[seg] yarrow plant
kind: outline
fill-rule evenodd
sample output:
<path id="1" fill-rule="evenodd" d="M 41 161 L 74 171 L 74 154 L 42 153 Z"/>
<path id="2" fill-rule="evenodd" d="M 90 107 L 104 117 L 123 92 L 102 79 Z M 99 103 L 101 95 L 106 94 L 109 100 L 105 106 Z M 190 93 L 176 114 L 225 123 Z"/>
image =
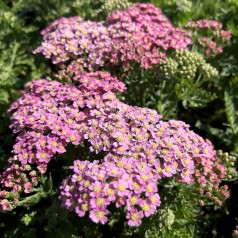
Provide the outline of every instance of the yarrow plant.
<path id="1" fill-rule="evenodd" d="M 123 91 L 125 88 L 124 84 L 120 82 L 114 77 L 110 76 L 108 72 L 99 72 L 95 73 L 85 73 L 78 79 L 79 87 L 72 85 L 65 85 L 55 81 L 50 82 L 43 79 L 40 79 L 30 82 L 22 98 L 13 103 L 9 111 L 12 116 L 12 122 L 11 127 L 15 133 L 19 133 L 13 150 L 22 164 L 29 163 L 35 163 L 39 164 L 39 170 L 45 171 L 46 165 L 55 153 L 64 153 L 66 144 L 70 142 L 76 145 L 80 144 L 83 138 L 80 135 L 79 131 L 85 119 L 86 115 L 83 110 L 85 107 L 89 109 L 93 107 L 100 102 L 102 92 L 113 90 Z"/>
<path id="2" fill-rule="evenodd" d="M 221 159 L 222 163 L 226 170 L 226 179 L 228 180 L 232 180 L 237 178 L 238 176 L 238 172 L 235 167 L 234 165 L 236 164 L 237 158 L 235 156 L 229 155 L 226 151 L 225 153 L 220 150 L 217 151 L 217 156 Z"/>
<path id="3" fill-rule="evenodd" d="M 33 53 L 41 53 L 47 58 L 52 60 L 53 64 L 57 64 L 61 67 L 69 60 L 77 59 L 77 63 L 81 68 L 82 71 L 85 68 L 92 70 L 99 67 L 105 64 L 106 59 L 108 59 L 112 48 L 111 39 L 109 38 L 107 28 L 103 24 L 99 22 L 83 21 L 81 17 L 72 17 L 68 18 L 62 18 L 54 22 L 40 33 L 43 35 L 43 41 L 41 45 Z"/>
<path id="4" fill-rule="evenodd" d="M 218 77 L 218 71 L 204 59 L 203 55 L 193 51 L 193 40 L 198 38 L 198 43 L 205 47 L 205 54 L 214 56 L 223 51 L 219 41 L 229 41 L 231 33 L 221 30 L 221 23 L 208 20 L 189 22 L 186 27 L 195 31 L 193 35 L 190 31 L 174 27 L 167 17 L 163 15 L 160 9 L 151 4 L 137 3 L 124 10 L 113 11 L 104 22 L 85 21 L 79 16 L 58 19 L 42 31 L 43 41 L 34 53 L 40 53 L 59 68 L 53 77 L 35 79 L 26 85 L 21 97 L 13 103 L 8 111 L 11 122 L 10 127 L 16 135 L 16 141 L 12 151 L 13 155 L 0 177 L 0 210 L 6 212 L 23 205 L 30 206 L 27 199 L 37 190 L 45 196 L 49 193 L 44 192 L 44 176 L 51 176 L 51 166 L 64 156 L 68 159 L 63 179 L 57 184 L 57 193 L 62 207 L 80 217 L 88 217 L 96 224 L 110 224 L 113 216 L 111 211 L 116 209 L 127 222 L 128 227 L 139 227 L 144 219 L 159 216 L 160 226 L 170 227 L 176 222 L 176 213 L 167 207 L 163 208 L 163 195 L 161 191 L 165 183 L 172 181 L 182 186 L 192 186 L 196 187 L 197 203 L 203 206 L 211 202 L 219 206 L 230 196 L 227 185 L 221 184 L 223 180 L 235 176 L 231 168 L 235 159 L 220 151 L 216 152 L 211 142 L 195 133 L 183 120 L 165 119 L 154 110 L 144 107 L 133 106 L 121 100 L 121 93 L 127 91 L 127 84 L 120 81 L 135 66 L 140 70 L 141 75 L 137 74 L 134 79 L 143 79 L 145 72 L 159 78 L 172 84 L 175 78 L 188 85 L 196 81 L 198 89 L 202 80 L 209 82 Z M 199 31 L 204 29 L 211 35 L 210 42 L 201 37 Z M 179 87 L 178 83 L 173 87 L 178 95 Z M 157 229 L 152 230 L 146 235 L 155 234 Z M 71 148 L 75 154 L 69 158 Z"/>
<path id="5" fill-rule="evenodd" d="M 37 165 L 38 171 L 45 174 L 49 162 L 54 154 L 66 153 L 65 147 L 69 143 L 77 146 L 87 140 L 90 144 L 89 150 L 97 154 L 103 151 L 107 153 L 101 161 L 96 160 L 92 162 L 76 160 L 73 167 L 74 175 L 66 179 L 61 187 L 61 198 L 63 206 L 74 211 L 80 216 L 84 216 L 86 211 L 90 211 L 90 218 L 95 222 L 104 224 L 107 220 L 106 216 L 109 212 L 107 206 L 113 202 L 118 207 L 126 205 L 128 212 L 126 216 L 131 226 L 137 226 L 141 224 L 141 218 L 149 216 L 155 212 L 160 203 L 157 185 L 161 179 L 174 176 L 181 182 L 189 184 L 195 181 L 198 185 L 200 194 L 206 194 L 208 198 L 220 204 L 228 195 L 226 186 L 219 188 L 219 184 L 224 176 L 225 171 L 219 159 L 215 156 L 215 152 L 210 142 L 204 140 L 193 132 L 189 130 L 189 126 L 182 122 L 173 120 L 166 122 L 160 121 L 161 117 L 154 111 L 149 109 L 129 106 L 119 101 L 112 91 L 116 90 L 123 91 L 126 87 L 114 77 L 104 71 L 95 73 L 85 73 L 80 77 L 76 79 L 74 84 L 67 85 L 54 81 L 49 82 L 43 79 L 35 80 L 29 84 L 22 97 L 15 102 L 9 111 L 12 115 L 12 129 L 19 134 L 14 150 L 20 163 Z"/>
<path id="6" fill-rule="evenodd" d="M 184 26 L 193 31 L 193 35 L 198 44 L 206 55 L 210 55 L 214 57 L 218 54 L 223 52 L 223 44 L 230 41 L 231 35 L 232 34 L 228 31 L 222 30 L 222 23 L 218 22 L 214 20 L 202 19 L 204 20 L 193 21 L 189 22 Z"/>
<path id="7" fill-rule="evenodd" d="M 221 30 L 221 23 L 215 21 L 205 20 L 195 22 L 189 22 L 186 26 L 190 31 L 175 27 L 171 23 L 167 17 L 163 15 L 160 9 L 151 4 L 137 3 L 124 10 L 114 12 L 108 16 L 104 22 L 97 22 L 83 21 L 76 17 L 58 20 L 51 26 L 42 31 L 43 37 L 43 43 L 33 52 L 42 54 L 51 59 L 60 69 L 55 76 L 57 80 L 65 82 L 70 82 L 72 77 L 85 71 L 108 70 L 113 73 L 120 72 L 119 77 L 123 81 L 130 85 L 129 90 L 124 93 L 126 100 L 135 106 L 139 99 L 133 95 L 141 94 L 145 103 L 140 103 L 141 107 L 145 105 L 157 109 L 166 116 L 171 113 L 164 110 L 160 104 L 164 105 L 168 103 L 170 108 L 172 107 L 176 108 L 177 102 L 171 102 L 181 100 L 184 107 L 203 107 L 218 97 L 211 83 L 217 80 L 218 73 L 217 69 L 207 62 L 210 55 L 203 57 L 204 50 L 196 46 L 197 39 L 205 36 L 216 43 L 221 49 L 224 44 L 229 41 L 230 32 Z M 154 99 L 158 93 L 163 94 L 164 89 L 159 85 L 164 78 L 169 79 L 164 88 L 170 88 L 173 100 L 163 99 L 158 106 Z M 149 96 L 144 89 L 145 85 L 150 92 Z M 195 51 L 200 49 L 202 55 Z M 176 78 L 176 83 L 170 80 Z M 185 82 L 184 79 L 190 79 Z M 205 29 L 205 33 L 201 31 Z"/>
<path id="8" fill-rule="evenodd" d="M 171 57 L 167 58 L 160 63 L 159 66 L 159 73 L 167 77 L 174 77 L 176 76 L 180 78 L 191 79 L 195 79 L 196 75 L 200 75 L 200 79 L 202 77 L 206 79 L 216 78 L 218 75 L 218 71 L 211 65 L 205 61 L 202 55 L 196 52 L 192 52 L 188 50 L 178 50 L 172 54 Z"/>
<path id="9" fill-rule="evenodd" d="M 166 57 L 166 51 L 170 49 L 186 49 L 191 42 L 190 35 L 187 31 L 174 27 L 166 17 L 162 14 L 161 10 L 153 5 L 139 3 L 122 11 L 116 11 L 107 17 L 105 24 L 96 22 L 84 21 L 77 17 L 67 19 L 63 18 L 55 22 L 40 33 L 43 35 L 43 43 L 33 53 L 42 53 L 46 58 L 50 58 L 54 64 L 59 64 L 76 58 L 76 62 L 83 68 L 85 67 L 91 70 L 96 69 L 100 66 L 108 65 L 114 65 L 120 62 L 125 67 L 133 61 L 138 62 L 142 68 L 150 68 Z"/>
<path id="10" fill-rule="evenodd" d="M 189 37 L 190 35 L 187 31 L 174 27 L 167 18 L 162 13 L 160 9 L 151 4 L 139 3 L 123 11 L 118 11 L 108 16 L 106 23 L 108 27 L 109 34 L 112 39 L 113 44 L 116 46 L 115 53 L 114 51 L 111 59 L 112 63 L 116 63 L 121 60 L 124 66 L 127 66 L 131 60 L 138 62 L 141 68 L 150 68 L 157 64 L 166 57 L 166 51 L 170 50 L 185 49 L 191 42 Z"/>

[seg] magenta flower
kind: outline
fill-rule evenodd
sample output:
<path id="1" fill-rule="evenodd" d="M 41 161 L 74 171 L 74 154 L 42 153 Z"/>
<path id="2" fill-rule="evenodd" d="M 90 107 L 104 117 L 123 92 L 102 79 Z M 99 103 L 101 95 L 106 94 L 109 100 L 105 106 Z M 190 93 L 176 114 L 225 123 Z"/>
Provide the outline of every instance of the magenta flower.
<path id="1" fill-rule="evenodd" d="M 2 199 L 4 200 L 0 200 L 0 204 L 3 211 L 11 211 L 12 210 L 12 206 L 7 199 Z"/>
<path id="2" fill-rule="evenodd" d="M 175 168 L 174 164 L 169 163 L 165 163 L 162 172 L 164 175 L 164 176 L 168 177 L 172 177 L 175 173 L 176 175 L 176 166 Z"/>
<path id="3" fill-rule="evenodd" d="M 26 193 L 30 193 L 32 188 L 33 188 L 33 187 L 31 182 L 28 182 L 23 185 L 24 187 L 24 192 Z M 18 190 L 18 189 L 17 188 L 17 190 Z"/>
<path id="4" fill-rule="evenodd" d="M 90 213 L 89 217 L 90 217 L 93 222 L 98 223 L 105 224 L 107 222 L 108 218 L 105 216 L 109 214 L 109 211 L 108 210 L 103 208 L 98 208 L 100 209 L 91 210 Z"/>
<path id="5" fill-rule="evenodd" d="M 160 9 L 151 4 L 146 4 L 138 3 L 127 9 L 122 11 L 117 11 L 108 16 L 106 23 L 108 27 L 108 32 L 113 44 L 115 45 L 114 54 L 111 58 L 111 64 L 118 64 L 118 55 L 124 66 L 128 66 L 132 60 L 139 63 L 141 67 L 146 69 L 152 67 L 166 57 L 165 51 L 169 49 L 185 49 L 190 42 L 189 35 L 186 31 L 173 27 L 169 21 L 162 13 Z"/>
<path id="6" fill-rule="evenodd" d="M 51 59 L 54 64 L 59 64 L 61 65 L 65 62 L 73 58 L 74 59 L 78 57 L 77 64 L 77 68 L 81 69 L 85 68 L 94 69 L 104 65 L 106 60 L 110 55 L 111 50 L 112 46 L 110 39 L 108 35 L 107 28 L 101 23 L 88 21 L 84 21 L 79 17 L 72 17 L 68 18 L 62 18 L 57 20 L 41 32 L 43 37 L 43 41 L 41 45 L 33 53 L 41 53 L 47 58 Z M 73 71 L 72 70 L 73 65 L 69 65 L 69 70 Z"/>
<path id="7" fill-rule="evenodd" d="M 109 200 L 104 198 L 105 197 L 97 197 L 90 200 L 90 202 L 91 208 L 96 209 L 100 208 L 104 208 L 108 206 L 110 203 L 110 201 Z"/>
<path id="8" fill-rule="evenodd" d="M 131 226 L 140 226 L 142 222 L 142 220 L 141 220 L 144 216 L 142 211 L 138 211 L 137 209 L 131 209 L 129 215 L 128 213 L 126 217 L 128 220 L 128 225 Z"/>
<path id="9" fill-rule="evenodd" d="M 145 217 L 149 217 L 150 216 L 156 212 L 156 206 L 150 203 L 152 202 L 148 199 L 146 200 L 144 200 L 140 202 L 140 206 L 142 210 L 144 213 L 144 215 Z"/>
<path id="10" fill-rule="evenodd" d="M 91 191 L 90 196 L 95 197 L 99 197 L 101 194 L 103 190 L 103 187 L 101 182 L 97 181 L 96 182 L 90 185 L 89 188 L 92 192 Z"/>
<path id="11" fill-rule="evenodd" d="M 37 186 L 37 174 L 46 172 L 48 164 L 52 157 L 65 152 L 68 144 L 77 145 L 87 142 L 91 151 L 103 155 L 101 159 L 91 161 L 76 160 L 70 168 L 73 173 L 65 179 L 60 187 L 60 199 L 63 207 L 75 212 L 81 217 L 89 213 L 91 218 L 94 222 L 104 224 L 107 220 L 108 208 L 111 204 L 125 208 L 129 225 L 136 226 L 140 225 L 142 216 L 151 216 L 160 205 L 159 188 L 161 180 L 172 176 L 184 183 L 196 182 L 202 193 L 211 192 L 209 199 L 218 204 L 228 196 L 227 189 L 219 186 L 225 172 L 224 168 L 216 157 L 214 148 L 209 141 L 202 138 L 190 130 L 188 125 L 181 121 L 171 120 L 167 122 L 161 120 L 161 116 L 154 110 L 130 106 L 117 99 L 115 92 L 124 89 L 117 79 L 104 72 L 84 73 L 68 85 L 54 81 L 49 81 L 42 79 L 35 80 L 28 84 L 22 96 L 12 105 L 9 111 L 12 120 L 11 127 L 18 134 L 14 148 L 16 157 L 4 171 L 0 178 L 1 191 L 15 191 L 19 194 L 29 192 L 31 188 L 30 181 L 36 181 L 32 186 Z M 36 168 L 36 172 L 32 173 L 27 169 L 28 165 Z M 29 123 L 30 116 L 34 117 L 35 123 Z M 71 37 L 71 33 L 67 32 L 67 39 Z"/>
<path id="12" fill-rule="evenodd" d="M 75 207 L 75 211 L 78 216 L 81 217 L 85 216 L 85 214 L 88 210 L 89 208 L 88 207 L 88 203 L 87 202 L 80 204 L 80 205 Z"/>
<path id="13" fill-rule="evenodd" d="M 230 42 L 231 34 L 229 31 L 221 30 L 222 28 L 222 23 L 218 22 L 214 20 L 202 19 L 202 20 L 187 22 L 186 27 L 192 30 L 196 34 L 194 34 L 199 45 L 202 46 L 203 50 L 204 50 L 205 54 L 210 55 L 214 57 L 218 54 L 223 52 L 223 47 L 224 43 Z"/>

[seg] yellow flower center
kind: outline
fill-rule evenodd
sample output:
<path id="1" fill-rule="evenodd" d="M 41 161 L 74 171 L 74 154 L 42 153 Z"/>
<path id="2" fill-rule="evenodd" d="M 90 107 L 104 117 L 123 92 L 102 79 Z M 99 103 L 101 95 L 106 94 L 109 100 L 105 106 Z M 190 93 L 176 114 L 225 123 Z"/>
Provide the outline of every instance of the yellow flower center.
<path id="1" fill-rule="evenodd" d="M 118 174 L 118 171 L 114 169 L 112 171 L 111 169 L 111 174 L 114 175 L 114 176 Z"/>
<path id="2" fill-rule="evenodd" d="M 47 120 L 46 119 L 46 118 L 43 114 L 43 117 L 42 115 L 40 119 L 43 121 Z"/>
<path id="3" fill-rule="evenodd" d="M 146 203 L 145 202 L 142 206 L 143 211 L 148 211 L 150 208 L 148 204 Z"/>
<path id="4" fill-rule="evenodd" d="M 97 211 L 96 213 L 96 217 L 100 219 L 104 217 L 104 212 L 102 211 Z"/>
<path id="5" fill-rule="evenodd" d="M 28 153 L 24 153 L 23 155 L 23 159 L 27 159 L 28 157 Z"/>
<path id="6" fill-rule="evenodd" d="M 134 182 L 132 184 L 134 190 L 138 190 L 140 187 L 138 183 Z"/>
<path id="7" fill-rule="evenodd" d="M 40 154 L 40 157 L 43 159 L 47 157 L 47 154 L 43 152 L 43 153 Z"/>
<path id="8" fill-rule="evenodd" d="M 90 185 L 90 180 L 89 182 L 88 180 L 84 182 L 84 187 L 89 187 Z"/>
<path id="9" fill-rule="evenodd" d="M 103 198 L 97 198 L 96 201 L 96 205 L 98 206 L 102 206 L 104 203 L 105 199 Z"/>
<path id="10" fill-rule="evenodd" d="M 121 191 L 125 191 L 125 185 L 123 184 L 119 184 L 118 186 L 118 190 Z"/>
<path id="11" fill-rule="evenodd" d="M 190 172 L 189 174 L 189 170 L 184 170 L 183 172 L 185 176 L 189 176 Z"/>
<path id="12" fill-rule="evenodd" d="M 180 158 L 182 157 L 182 152 L 180 151 L 176 151 L 176 156 Z"/>
<path id="13" fill-rule="evenodd" d="M 40 143 L 41 146 L 45 146 L 46 142 L 45 140 L 41 140 Z"/>
<path id="14" fill-rule="evenodd" d="M 35 120 L 32 116 L 31 118 L 30 116 L 29 121 L 33 122 Z"/>
<path id="15" fill-rule="evenodd" d="M 139 155 L 138 154 L 138 153 L 134 153 L 133 152 L 132 157 L 136 159 L 136 157 L 137 159 Z"/>
<path id="16" fill-rule="evenodd" d="M 73 120 L 71 119 L 69 119 L 66 121 L 68 125 L 71 125 L 73 122 Z"/>
<path id="17" fill-rule="evenodd" d="M 97 178 L 98 176 L 98 179 L 102 179 L 106 176 L 103 174 L 98 174 Z"/>
<path id="18" fill-rule="evenodd" d="M 67 135 L 67 131 L 65 130 L 63 130 L 62 133 L 62 135 L 65 135 L 63 136 Z"/>
<path id="19" fill-rule="evenodd" d="M 118 142 L 122 142 L 124 140 L 123 136 L 118 136 L 117 139 Z"/>
<path id="20" fill-rule="evenodd" d="M 144 175 L 141 176 L 141 177 L 143 181 L 147 181 L 148 180 L 148 176 Z"/>
<path id="21" fill-rule="evenodd" d="M 97 185 L 96 185 L 93 190 L 95 193 L 100 193 L 101 191 L 101 186 Z"/>
<path id="22" fill-rule="evenodd" d="M 146 149 L 145 152 L 146 155 L 148 156 L 152 154 L 152 151 L 148 149 Z"/>
<path id="23" fill-rule="evenodd" d="M 153 192 L 153 187 L 151 185 L 147 185 L 146 187 L 146 191 L 149 192 Z"/>
<path id="24" fill-rule="evenodd" d="M 141 134 L 137 135 L 136 136 L 136 140 L 142 140 L 142 138 L 143 138 Z"/>
<path id="25" fill-rule="evenodd" d="M 70 135 L 70 141 L 73 141 L 71 142 L 75 141 L 76 137 L 75 135 Z"/>
<path id="26" fill-rule="evenodd" d="M 166 144 L 168 148 L 172 148 L 173 145 L 172 142 L 168 141 L 170 142 L 167 142 Z"/>
<path id="27" fill-rule="evenodd" d="M 82 211 L 86 212 L 88 209 L 88 204 L 86 203 L 84 204 L 82 204 L 81 207 Z"/>
<path id="28" fill-rule="evenodd" d="M 106 191 L 107 195 L 109 196 L 113 196 L 114 194 L 114 190 L 110 188 L 109 187 Z"/>
<path id="29" fill-rule="evenodd" d="M 57 147 L 58 145 L 59 144 L 55 141 L 54 141 L 51 143 L 52 147 Z"/>
<path id="30" fill-rule="evenodd" d="M 96 143 L 92 146 L 96 149 L 99 149 L 100 147 L 98 143 Z"/>
<path id="31" fill-rule="evenodd" d="M 138 220 L 139 220 L 138 214 L 137 213 L 133 213 L 131 216 L 131 220 L 135 221 Z"/>
<path id="32" fill-rule="evenodd" d="M 59 125 L 55 125 L 54 128 L 54 129 L 58 131 L 59 129 L 60 131 L 60 126 Z"/>
<path id="33" fill-rule="evenodd" d="M 105 146 L 109 146 L 110 144 L 109 140 L 105 140 L 104 142 L 103 140 L 103 145 Z"/>
<path id="34" fill-rule="evenodd" d="M 138 199 L 134 196 L 133 195 L 130 199 L 130 203 L 133 205 L 135 205 L 136 204 Z"/>
<path id="35" fill-rule="evenodd" d="M 184 161 L 185 166 L 186 165 L 190 165 L 190 160 L 186 159 Z"/>
<path id="36" fill-rule="evenodd" d="M 193 150 L 195 154 L 196 152 L 196 154 L 199 153 L 199 150 L 196 146 Z"/>
<path id="37" fill-rule="evenodd" d="M 121 161 L 117 161 L 117 166 L 118 168 L 122 168 L 123 166 L 123 162 Z"/>
<path id="38" fill-rule="evenodd" d="M 171 170 L 172 170 L 170 166 L 166 166 L 165 169 L 166 172 L 171 172 Z"/>
<path id="39" fill-rule="evenodd" d="M 84 164 L 80 164 L 82 165 L 78 165 L 80 166 L 78 167 L 81 171 L 85 169 L 85 165 Z"/>
<path id="40" fill-rule="evenodd" d="M 121 152 L 125 152 L 125 148 L 121 146 L 119 148 L 118 146 L 118 151 Z"/>
<path id="41" fill-rule="evenodd" d="M 168 150 L 166 149 L 162 149 L 161 151 L 163 155 L 167 155 L 168 154 Z"/>

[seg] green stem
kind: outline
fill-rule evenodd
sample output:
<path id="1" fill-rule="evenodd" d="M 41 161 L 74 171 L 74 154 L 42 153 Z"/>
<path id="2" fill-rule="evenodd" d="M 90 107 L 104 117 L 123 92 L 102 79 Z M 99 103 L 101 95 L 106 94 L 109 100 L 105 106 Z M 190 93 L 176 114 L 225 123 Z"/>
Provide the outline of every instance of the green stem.
<path id="1" fill-rule="evenodd" d="M 162 82 L 162 85 L 159 98 L 159 104 L 157 108 L 158 108 L 159 114 L 163 115 L 163 96 L 162 98 L 163 92 L 164 90 L 166 85 L 166 81 L 164 79 Z"/>

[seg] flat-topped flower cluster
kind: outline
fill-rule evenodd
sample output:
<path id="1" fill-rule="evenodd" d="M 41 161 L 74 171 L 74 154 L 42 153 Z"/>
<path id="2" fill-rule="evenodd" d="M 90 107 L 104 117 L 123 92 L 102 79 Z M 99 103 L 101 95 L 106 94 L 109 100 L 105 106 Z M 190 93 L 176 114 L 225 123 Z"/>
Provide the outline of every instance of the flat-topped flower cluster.
<path id="1" fill-rule="evenodd" d="M 48 163 L 59 154 L 67 153 L 67 145 L 72 145 L 78 148 L 82 145 L 88 145 L 88 154 L 96 154 L 96 160 L 91 161 L 79 154 L 78 158 L 70 168 L 74 171 L 63 182 L 60 187 L 60 198 L 62 206 L 82 217 L 88 214 L 92 221 L 103 224 L 108 221 L 109 205 L 114 204 L 117 208 L 124 207 L 129 226 L 140 226 L 142 217 L 148 217 L 155 213 L 160 204 L 159 188 L 164 179 L 174 177 L 178 182 L 187 184 L 196 183 L 201 196 L 220 205 L 229 195 L 227 186 L 220 186 L 221 181 L 225 176 L 225 170 L 210 141 L 205 140 L 191 130 L 185 122 L 175 120 L 161 121 L 162 116 L 154 110 L 128 105 L 117 98 L 116 93 L 126 90 L 125 84 L 106 71 L 96 71 L 103 66 L 114 66 L 120 63 L 123 68 L 136 61 L 142 68 L 150 68 L 162 61 L 167 63 L 164 68 L 176 71 L 182 68 L 184 75 L 193 76 L 201 70 L 208 79 L 218 73 L 201 58 L 199 54 L 191 54 L 185 50 L 191 42 L 190 35 L 187 31 L 174 27 L 158 8 L 150 4 L 138 3 L 123 11 L 117 11 L 108 16 L 105 22 L 83 21 L 81 17 L 60 18 L 42 31 L 43 42 L 34 52 L 42 54 L 60 67 L 59 77 L 68 77 L 72 82 L 68 84 L 49 79 L 37 79 L 27 84 L 20 98 L 7 110 L 11 118 L 11 129 L 17 134 L 16 143 L 13 148 L 14 158 L 9 160 L 9 164 L 0 178 L 0 209 L 4 211 L 11 210 L 19 205 L 21 194 L 27 195 L 32 192 L 34 187 L 38 185 L 37 175 L 46 173 Z M 177 50 L 175 57 L 179 64 L 170 59 L 166 62 L 167 52 Z M 186 63 L 192 56 L 193 64 L 189 67 Z"/>
<path id="2" fill-rule="evenodd" d="M 54 81 L 48 81 L 43 79 L 33 80 L 27 87 L 22 97 L 17 100 L 11 107 L 9 111 L 12 122 L 11 127 L 15 133 L 19 133 L 17 137 L 17 142 L 14 147 L 14 152 L 22 165 L 29 164 L 37 166 L 39 172 L 44 173 L 47 169 L 47 165 L 54 155 L 65 153 L 67 144 L 80 145 L 86 140 L 90 144 L 89 151 L 98 154 L 104 151 L 105 155 L 102 160 L 84 161 L 83 157 L 73 163 L 74 175 L 67 178 L 61 186 L 61 198 L 63 206 L 74 211 L 80 216 L 84 216 L 86 211 L 90 211 L 90 218 L 95 222 L 105 223 L 107 220 L 106 215 L 110 212 L 107 208 L 109 204 L 115 203 L 117 207 L 126 206 L 129 225 L 140 225 L 142 217 L 149 216 L 154 213 L 160 204 L 160 200 L 157 186 L 163 178 L 175 176 L 179 182 L 190 184 L 195 181 L 198 185 L 200 192 L 219 204 L 228 196 L 227 187 L 218 187 L 224 175 L 225 171 L 219 160 L 215 155 L 215 151 L 209 141 L 205 140 L 190 130 L 188 125 L 181 121 L 171 120 L 167 122 L 161 120 L 162 117 L 153 110 L 130 106 L 117 99 L 114 91 L 125 91 L 125 85 L 107 72 L 97 72 L 95 73 L 84 73 L 75 79 L 75 83 L 67 85 Z M 4 184 L 5 176 L 0 183 Z"/>
<path id="3" fill-rule="evenodd" d="M 210 55 L 214 57 L 218 54 L 223 52 L 223 48 L 222 46 L 225 42 L 229 42 L 231 37 L 231 33 L 229 31 L 223 30 L 222 29 L 222 23 L 218 22 L 214 20 L 202 19 L 204 20 L 192 21 L 189 22 L 184 26 L 194 31 L 194 35 L 199 44 L 203 49 L 205 54 Z"/>
<path id="4" fill-rule="evenodd" d="M 101 22 L 83 21 L 81 17 L 72 17 L 68 18 L 62 18 L 54 22 L 40 33 L 43 35 L 43 41 L 41 45 L 33 53 L 41 53 L 47 58 L 51 59 L 54 64 L 58 64 L 62 65 L 66 61 L 80 58 L 80 62 L 78 59 L 78 64 L 83 68 L 88 68 L 92 70 L 98 66 L 103 66 L 108 58 L 112 49 L 111 39 L 109 37 L 107 29 Z"/>
<path id="5" fill-rule="evenodd" d="M 150 68 L 157 64 L 166 57 L 166 51 L 170 49 L 186 49 L 191 42 L 189 32 L 173 26 L 168 19 L 162 13 L 160 9 L 151 4 L 138 3 L 122 11 L 117 11 L 108 16 L 105 23 L 101 22 L 82 21 L 80 17 L 63 18 L 58 20 L 42 31 L 43 41 L 41 45 L 33 53 L 42 53 L 46 58 L 50 58 L 54 64 L 58 64 L 62 66 L 67 60 L 76 60 L 82 69 L 85 68 L 92 70 L 98 69 L 100 66 L 109 65 L 114 65 L 120 62 L 123 66 L 127 66 L 133 61 L 139 62 L 141 68 Z"/>
<path id="6" fill-rule="evenodd" d="M 166 57 L 166 52 L 169 50 L 186 49 L 191 42 L 189 32 L 173 26 L 170 22 L 168 18 L 163 15 L 160 9 L 151 4 L 139 3 L 123 11 L 118 11 L 108 16 L 106 23 L 108 27 L 109 34 L 112 40 L 112 43 L 117 46 L 111 60 L 113 63 L 117 63 L 118 61 L 122 61 L 123 65 L 128 66 L 131 60 L 138 62 L 141 68 L 150 68 L 157 64 Z"/>
<path id="7" fill-rule="evenodd" d="M 193 32 L 174 27 L 166 16 L 163 15 L 160 9 L 151 4 L 137 3 L 124 10 L 114 12 L 108 16 L 105 22 L 101 22 L 83 21 L 81 17 L 62 18 L 54 22 L 41 32 L 43 39 L 43 43 L 33 52 L 42 54 L 47 58 L 51 59 L 52 62 L 60 66 L 60 68 L 68 67 L 68 72 L 72 71 L 72 67 L 82 70 L 87 70 L 94 71 L 99 69 L 104 66 L 111 66 L 120 64 L 124 67 L 128 66 L 133 62 L 139 63 L 140 67 L 147 69 L 159 64 L 167 55 L 170 51 L 187 49 L 192 42 L 193 37 L 203 49 L 205 53 L 214 56 L 223 51 L 222 44 L 229 41 L 231 37 L 231 33 L 222 29 L 222 23 L 215 21 L 206 19 L 187 23 L 185 26 Z"/>
<path id="8" fill-rule="evenodd" d="M 88 110 L 97 106 L 101 101 L 102 93 L 115 90 L 123 91 L 125 87 L 124 83 L 118 81 L 116 77 L 112 77 L 108 72 L 98 72 L 96 73 L 84 73 L 75 83 L 80 86 L 71 85 L 67 85 L 54 81 L 50 82 L 44 79 L 33 80 L 27 87 L 22 97 L 12 104 L 8 112 L 12 114 L 11 119 L 12 122 L 10 126 L 14 133 L 19 133 L 16 140 L 13 150 L 22 164 L 30 163 L 31 164 L 37 163 L 40 171 L 44 172 L 47 164 L 54 154 L 66 152 L 65 148 L 66 144 L 70 142 L 75 145 L 81 144 L 84 139 L 81 130 L 85 123 L 86 117 L 88 117 Z M 94 113 L 101 115 L 100 111 Z"/>

